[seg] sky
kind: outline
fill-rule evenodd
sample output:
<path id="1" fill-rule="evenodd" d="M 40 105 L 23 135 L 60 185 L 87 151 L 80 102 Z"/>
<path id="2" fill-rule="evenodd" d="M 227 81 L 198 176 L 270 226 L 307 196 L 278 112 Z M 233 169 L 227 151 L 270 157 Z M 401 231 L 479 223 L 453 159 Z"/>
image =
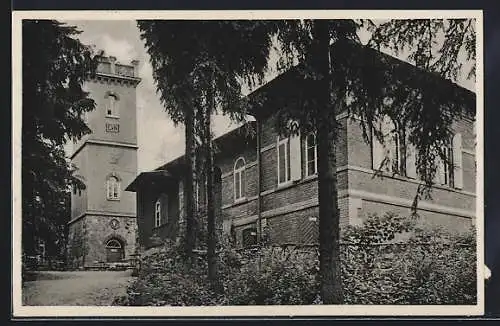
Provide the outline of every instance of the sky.
<path id="1" fill-rule="evenodd" d="M 139 60 L 139 77 L 143 80 L 137 87 L 137 97 L 138 165 L 138 173 L 154 169 L 168 161 L 183 154 L 184 150 L 184 132 L 182 126 L 175 126 L 166 113 L 157 94 L 152 74 L 152 68 L 149 62 L 149 56 L 140 37 L 140 33 L 134 20 L 121 21 L 111 20 L 104 21 L 92 20 L 90 21 L 63 21 L 69 25 L 76 26 L 82 33 L 77 37 L 85 44 L 92 45 L 99 49 L 104 50 L 106 55 L 116 56 L 118 62 L 128 63 L 132 60 Z M 231 122 L 227 117 L 216 115 L 213 120 L 214 132 L 216 136 L 224 133 L 238 126 L 235 122 Z M 474 81 L 466 80 L 461 80 L 457 82 L 466 88 L 474 89 Z M 370 35 L 363 31 L 358 34 L 363 42 L 367 41 Z M 270 81 L 276 74 L 276 70 L 271 68 L 266 79 Z"/>

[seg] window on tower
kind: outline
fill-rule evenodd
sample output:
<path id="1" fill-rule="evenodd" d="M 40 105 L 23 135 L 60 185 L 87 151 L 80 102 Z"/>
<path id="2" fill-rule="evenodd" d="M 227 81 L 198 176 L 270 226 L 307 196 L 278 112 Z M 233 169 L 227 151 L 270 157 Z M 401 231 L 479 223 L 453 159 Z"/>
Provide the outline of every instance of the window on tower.
<path id="1" fill-rule="evenodd" d="M 115 117 L 115 118 L 119 117 L 119 112 L 118 97 L 116 94 L 112 93 L 108 93 L 107 96 L 107 102 L 106 115 L 109 117 Z"/>
<path id="2" fill-rule="evenodd" d="M 119 179 L 115 176 L 109 176 L 107 180 L 107 199 L 110 200 L 119 200 L 120 198 L 120 183 Z"/>

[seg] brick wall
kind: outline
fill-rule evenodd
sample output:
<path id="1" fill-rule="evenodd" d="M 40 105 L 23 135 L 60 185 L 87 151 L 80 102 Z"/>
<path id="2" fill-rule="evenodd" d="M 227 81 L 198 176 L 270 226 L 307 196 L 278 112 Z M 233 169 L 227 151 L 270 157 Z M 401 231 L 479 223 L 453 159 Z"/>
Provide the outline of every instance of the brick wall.
<path id="1" fill-rule="evenodd" d="M 375 177 L 372 167 L 372 148 L 363 137 L 359 120 L 349 118 L 345 112 L 337 116 L 338 125 L 337 150 L 337 173 L 338 203 L 341 227 L 351 224 L 358 224 L 370 214 L 391 212 L 408 215 L 418 187 L 418 181 L 404 177 L 394 176 Z M 278 243 L 294 242 L 299 243 L 309 243 L 317 241 L 317 228 L 318 196 L 317 178 L 305 176 L 305 151 L 304 134 L 301 143 L 301 156 L 302 178 L 284 186 L 279 186 L 277 178 L 277 151 L 276 147 L 278 134 L 274 127 L 276 119 L 272 116 L 261 122 L 261 188 L 261 215 L 263 222 L 268 228 L 271 240 Z M 222 204 L 223 228 L 226 235 L 233 229 L 237 243 L 241 244 L 243 231 L 248 228 L 257 228 L 258 217 L 257 206 L 257 166 L 256 143 L 252 140 L 222 151 L 217 157 L 215 164 L 222 170 Z M 462 134 L 463 144 L 463 172 L 464 186 L 461 190 L 443 186 L 435 187 L 432 193 L 432 199 L 424 199 L 420 203 L 422 222 L 428 225 L 441 225 L 452 229 L 463 230 L 473 223 L 475 204 L 475 181 L 474 138 L 471 121 L 465 120 L 455 123 L 454 129 Z M 235 203 L 234 194 L 234 163 L 240 157 L 244 157 L 246 165 L 245 174 L 246 180 L 245 199 Z"/>
<path id="2" fill-rule="evenodd" d="M 462 190 L 469 192 L 475 192 L 476 178 L 475 147 L 475 136 L 473 132 L 473 122 L 469 120 L 466 119 L 453 123 L 452 128 L 453 132 L 462 134 L 462 148 L 463 146 L 462 159 L 464 186 Z M 360 167 L 368 169 L 372 169 L 372 149 L 370 144 L 366 142 L 362 135 L 362 131 L 359 120 L 349 118 L 347 121 L 346 131 L 347 130 L 346 136 L 349 151 L 348 160 L 348 164 L 351 166 Z"/>
<path id="3" fill-rule="evenodd" d="M 349 152 L 348 161 L 348 184 L 351 201 L 356 203 L 351 209 L 351 220 L 358 222 L 370 214 L 375 213 L 382 214 L 389 211 L 405 215 L 410 213 L 411 201 L 415 198 L 419 182 L 417 180 L 395 175 L 375 176 L 372 167 L 372 148 L 363 138 L 359 120 L 349 119 L 347 123 L 347 140 Z M 475 156 L 475 136 L 473 132 L 473 123 L 466 119 L 454 123 L 452 127 L 455 132 L 462 134 L 462 157 L 463 189 L 457 189 L 445 185 L 433 187 L 431 198 L 419 200 L 419 213 L 422 217 L 422 223 L 429 225 L 440 225 L 455 230 L 465 230 L 474 222 L 476 197 L 475 192 L 476 177 Z"/>

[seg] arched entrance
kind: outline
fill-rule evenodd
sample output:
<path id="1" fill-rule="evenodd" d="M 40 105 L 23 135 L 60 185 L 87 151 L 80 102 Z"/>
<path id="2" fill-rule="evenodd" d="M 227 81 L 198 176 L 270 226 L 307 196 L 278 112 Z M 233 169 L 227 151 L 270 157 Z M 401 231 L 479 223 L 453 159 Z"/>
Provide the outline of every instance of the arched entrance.
<path id="1" fill-rule="evenodd" d="M 122 243 L 119 239 L 115 238 L 112 238 L 107 241 L 105 245 L 106 249 L 106 261 L 110 263 L 117 262 L 121 261 L 124 257 L 124 247 Z"/>

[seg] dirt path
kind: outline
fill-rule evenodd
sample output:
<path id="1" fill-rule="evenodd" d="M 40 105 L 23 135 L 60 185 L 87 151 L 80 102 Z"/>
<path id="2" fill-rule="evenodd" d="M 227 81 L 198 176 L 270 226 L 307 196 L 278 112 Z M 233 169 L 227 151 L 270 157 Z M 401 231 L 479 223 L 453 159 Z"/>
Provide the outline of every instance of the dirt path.
<path id="1" fill-rule="evenodd" d="M 47 306 L 69 305 L 76 306 L 88 305 L 93 306 L 102 306 L 111 305 L 115 297 L 121 295 L 126 294 L 126 289 L 128 284 L 133 278 L 130 271 L 80 271 L 76 272 L 40 272 L 36 281 L 24 282 L 22 293 L 23 305 L 38 306 L 40 305 Z"/>

